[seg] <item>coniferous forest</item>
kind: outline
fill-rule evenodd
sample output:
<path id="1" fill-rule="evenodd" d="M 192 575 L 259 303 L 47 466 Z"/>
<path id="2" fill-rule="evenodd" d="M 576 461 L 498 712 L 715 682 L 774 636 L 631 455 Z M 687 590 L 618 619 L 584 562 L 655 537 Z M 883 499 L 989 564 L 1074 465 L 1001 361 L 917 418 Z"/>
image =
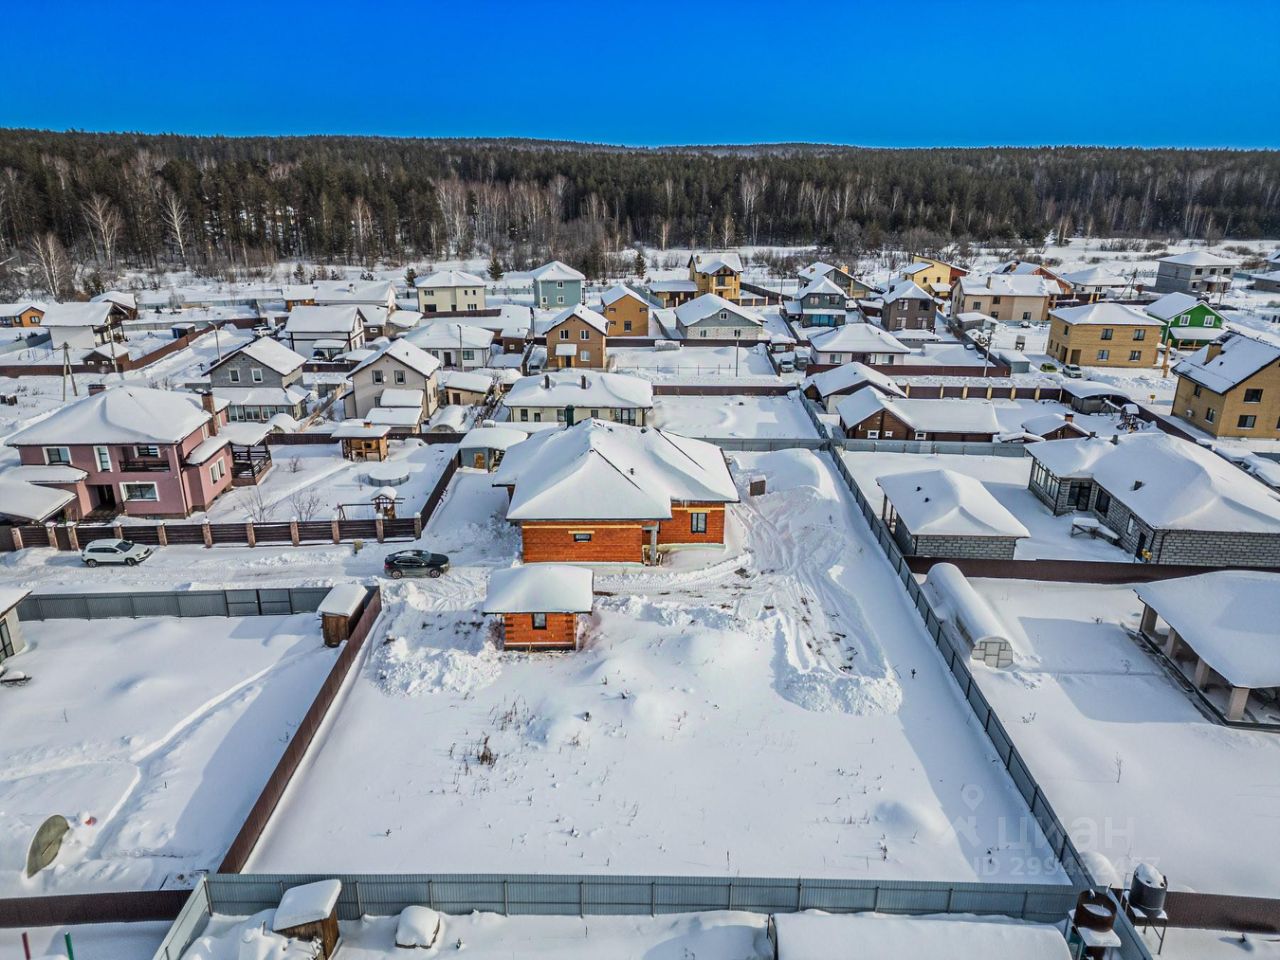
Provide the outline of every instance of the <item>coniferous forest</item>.
<path id="1" fill-rule="evenodd" d="M 814 244 L 850 254 L 896 241 L 916 250 L 958 242 L 1028 242 L 1052 235 L 1179 238 L 1280 236 L 1280 153 L 1263 151 L 1080 148 L 870 149 L 812 145 L 639 149 L 537 141 L 299 137 L 229 138 L 0 130 L 0 263 L 19 264 L 55 288 L 89 264 L 109 275 L 122 269 L 183 265 L 199 272 L 260 267 L 283 261 L 364 263 L 498 254 L 516 270 L 554 255 L 578 263 L 636 243 L 662 247 Z M 50 273 L 48 260 L 61 258 L 66 265 Z"/>

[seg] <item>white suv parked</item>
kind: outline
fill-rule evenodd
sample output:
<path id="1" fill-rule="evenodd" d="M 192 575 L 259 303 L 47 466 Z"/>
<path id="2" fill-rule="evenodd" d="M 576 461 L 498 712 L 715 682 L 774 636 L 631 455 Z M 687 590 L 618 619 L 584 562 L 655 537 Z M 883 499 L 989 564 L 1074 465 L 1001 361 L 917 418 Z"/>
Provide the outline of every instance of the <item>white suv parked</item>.
<path id="1" fill-rule="evenodd" d="M 126 540 L 108 539 L 93 540 L 83 548 L 81 555 L 85 564 L 90 567 L 95 567 L 100 564 L 125 564 L 132 567 L 152 554 L 151 548 Z"/>

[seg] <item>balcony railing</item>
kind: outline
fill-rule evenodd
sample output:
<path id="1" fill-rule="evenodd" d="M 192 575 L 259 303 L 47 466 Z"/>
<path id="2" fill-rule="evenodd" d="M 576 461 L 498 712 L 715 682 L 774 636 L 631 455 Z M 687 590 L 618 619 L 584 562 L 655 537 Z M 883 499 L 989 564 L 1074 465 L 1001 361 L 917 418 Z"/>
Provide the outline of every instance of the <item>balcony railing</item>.
<path id="1" fill-rule="evenodd" d="M 173 468 L 167 459 L 159 458 L 121 458 L 120 463 L 121 472 L 170 472 Z"/>

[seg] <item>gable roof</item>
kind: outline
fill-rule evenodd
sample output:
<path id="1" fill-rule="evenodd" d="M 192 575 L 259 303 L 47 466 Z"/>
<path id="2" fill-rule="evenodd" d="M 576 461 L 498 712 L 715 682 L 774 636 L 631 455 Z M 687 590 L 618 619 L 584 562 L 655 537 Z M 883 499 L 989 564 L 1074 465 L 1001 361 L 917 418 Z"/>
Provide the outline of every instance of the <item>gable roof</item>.
<path id="1" fill-rule="evenodd" d="M 1058 478 L 1092 479 L 1152 528 L 1280 534 L 1280 498 L 1256 480 L 1216 454 L 1193 443 L 1154 430 L 1106 439 L 1090 438 L 1045 441 L 1029 444 L 1026 452 Z"/>
<path id="2" fill-rule="evenodd" d="M 211 366 L 210 370 L 216 369 L 236 357 L 243 355 L 282 375 L 286 375 L 296 370 L 307 361 L 304 357 L 270 337 L 264 336 L 257 339 L 222 358 Z"/>
<path id="3" fill-rule="evenodd" d="M 731 252 L 700 254 L 692 254 L 687 264 L 693 267 L 696 272 L 704 274 L 713 274 L 725 268 L 739 275 L 743 269 L 740 255 L 736 252 Z"/>
<path id="4" fill-rule="evenodd" d="M 1199 266 L 1229 266 L 1234 267 L 1238 265 L 1236 261 L 1200 250 L 1160 258 L 1156 263 L 1166 263 L 1178 265 Z"/>
<path id="5" fill-rule="evenodd" d="M 1050 316 L 1072 326 L 1081 325 L 1124 326 L 1159 326 L 1160 322 L 1143 311 L 1133 306 L 1104 301 L 1074 307 L 1058 308 L 1050 311 Z"/>
<path id="6" fill-rule="evenodd" d="M 630 297 L 647 306 L 649 305 L 646 299 L 625 284 L 619 283 L 608 289 L 601 297 L 602 303 L 606 306 L 610 305 L 624 298 Z"/>
<path id="7" fill-rule="evenodd" d="M 289 312 L 284 330 L 291 334 L 338 333 L 349 334 L 361 328 L 363 323 L 363 314 L 358 306 L 335 306 L 301 305 L 295 307 Z"/>
<path id="8" fill-rule="evenodd" d="M 832 272 L 840 272 L 848 275 L 848 271 L 841 267 L 822 261 L 815 261 L 808 266 L 798 271 L 797 276 L 799 280 L 810 281 L 823 278 L 828 278 Z"/>
<path id="9" fill-rule="evenodd" d="M 42 302 L 36 301 L 24 301 L 12 303 L 0 303 L 0 316 L 17 316 L 29 310 L 35 310 L 43 313 L 45 306 Z"/>
<path id="10" fill-rule="evenodd" d="M 675 502 L 737 503 L 738 495 L 722 451 L 712 444 L 655 429 L 588 419 L 566 429 L 544 431 L 510 448 L 492 477 L 494 485 L 515 487 L 506 517 L 511 520 L 560 520 L 669 519 Z"/>
<path id="11" fill-rule="evenodd" d="M 544 563 L 496 570 L 491 573 L 482 612 L 487 614 L 528 613 L 587 613 L 591 611 L 593 600 L 593 572 L 588 568 L 566 564 Z"/>
<path id="12" fill-rule="evenodd" d="M 836 411 L 845 427 L 856 426 L 881 411 L 888 412 L 916 431 L 932 433 L 972 433 L 994 436 L 1000 433 L 1000 425 L 992 402 L 987 400 L 952 400 L 899 398 L 886 395 L 876 390 L 860 390 L 838 402 Z"/>
<path id="13" fill-rule="evenodd" d="M 1096 265 L 1085 269 L 1062 275 L 1062 278 L 1073 286 L 1123 287 L 1129 282 L 1104 265 Z"/>
<path id="14" fill-rule="evenodd" d="M 814 387 L 822 398 L 836 393 L 865 385 L 895 396 L 906 397 L 905 391 L 888 376 L 856 360 L 807 377 L 802 384 L 803 388 Z"/>
<path id="15" fill-rule="evenodd" d="M 903 299 L 932 301 L 934 297 L 910 280 L 902 280 L 892 286 L 883 298 L 883 304 L 888 304 Z"/>
<path id="16" fill-rule="evenodd" d="M 1177 363 L 1173 371 L 1177 376 L 1185 377 L 1219 394 L 1227 392 L 1242 383 L 1267 366 L 1280 360 L 1280 344 L 1235 333 L 1225 335 L 1217 345 L 1219 349 L 1211 358 L 1209 344 Z"/>
<path id="17" fill-rule="evenodd" d="M 830 353 L 874 353 L 907 354 L 911 351 L 895 337 L 878 326 L 868 323 L 848 323 L 832 328 L 802 328 L 800 335 L 809 337 L 812 351 Z"/>
<path id="18" fill-rule="evenodd" d="M 6 443 L 13 446 L 31 445 L 125 444 L 129 443 L 164 444 L 180 442 L 211 419 L 196 394 L 129 385 L 108 388 L 65 405 L 43 420 L 11 436 Z"/>
<path id="19" fill-rule="evenodd" d="M 451 269 L 436 271 L 428 276 L 415 278 L 414 287 L 419 288 L 485 287 L 485 281 L 476 275 L 464 271 Z"/>
<path id="20" fill-rule="evenodd" d="M 437 349 L 441 350 L 458 349 L 489 349 L 495 337 L 493 331 L 477 325 L 453 319 L 446 320 L 436 319 L 420 324 L 400 338 L 424 349 Z"/>
<path id="21" fill-rule="evenodd" d="M 580 303 L 559 312 L 553 319 L 548 329 L 548 333 L 570 318 L 575 318 L 587 324 L 603 334 L 608 334 L 608 321 L 604 316 Z"/>
<path id="22" fill-rule="evenodd" d="M 1146 313 L 1155 318 L 1165 322 L 1170 321 L 1198 305 L 1203 305 L 1209 308 L 1211 312 L 1218 314 L 1208 303 L 1188 293 L 1182 292 L 1172 292 L 1163 296 L 1144 307 Z"/>
<path id="23" fill-rule="evenodd" d="M 586 279 L 584 274 L 561 261 L 555 260 L 530 271 L 530 277 L 537 281 L 582 281 Z"/>
<path id="24" fill-rule="evenodd" d="M 997 295 L 1004 296 L 1042 297 L 1055 296 L 1060 292 L 1059 286 L 1053 281 L 1040 275 L 1031 273 L 1013 273 L 1003 274 L 997 273 L 984 276 L 968 276 L 960 278 L 958 285 L 963 296 Z"/>
<path id="25" fill-rule="evenodd" d="M 975 478 L 949 469 L 931 469 L 879 476 L 876 481 L 900 519 L 914 536 L 947 536 L 1021 538 L 1031 535 L 1026 527 Z"/>
<path id="26" fill-rule="evenodd" d="M 842 298 L 846 296 L 845 291 L 827 277 L 823 276 L 810 281 L 794 295 L 794 299 L 799 300 L 807 296 L 818 294 L 838 296 Z"/>
<path id="27" fill-rule="evenodd" d="M 95 327 L 108 325 L 113 309 L 119 308 L 110 301 L 87 302 L 49 303 L 44 308 L 44 314 L 41 320 L 41 327 Z"/>
<path id="28" fill-rule="evenodd" d="M 458 370 L 448 370 L 441 373 L 440 382 L 443 387 L 484 394 L 488 392 L 493 386 L 493 377 L 489 374 Z"/>
<path id="29" fill-rule="evenodd" d="M 509 407 L 532 407 L 619 408 L 647 409 L 653 407 L 653 388 L 650 382 L 634 376 L 582 369 L 582 370 L 546 372 L 540 375 L 523 377 L 516 381 L 503 398 L 503 405 Z"/>
<path id="30" fill-rule="evenodd" d="M 754 313 L 718 295 L 707 293 L 694 298 L 674 308 L 674 312 L 677 320 L 687 326 L 695 324 L 711 317 L 721 311 L 726 311 L 751 325 L 763 327 L 765 321 Z"/>
<path id="31" fill-rule="evenodd" d="M 352 375 L 361 371 L 384 359 L 392 360 L 424 377 L 428 378 L 440 368 L 441 362 L 416 344 L 403 337 L 393 341 L 376 353 L 359 363 L 352 371 Z"/>

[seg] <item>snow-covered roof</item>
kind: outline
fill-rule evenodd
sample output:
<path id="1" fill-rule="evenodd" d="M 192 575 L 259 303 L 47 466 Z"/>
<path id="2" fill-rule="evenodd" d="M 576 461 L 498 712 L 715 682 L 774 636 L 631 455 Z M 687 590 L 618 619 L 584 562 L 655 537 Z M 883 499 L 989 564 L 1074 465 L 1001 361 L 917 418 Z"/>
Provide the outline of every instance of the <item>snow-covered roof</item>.
<path id="1" fill-rule="evenodd" d="M 330 435 L 333 439 L 375 439 L 385 437 L 390 432 L 387 424 L 375 424 L 366 419 L 354 418 L 340 422 L 333 430 Z"/>
<path id="2" fill-rule="evenodd" d="M 397 342 L 409 342 L 423 349 L 449 350 L 466 349 L 489 349 L 495 337 L 493 331 L 480 326 L 455 320 L 434 319 L 419 325 Z"/>
<path id="3" fill-rule="evenodd" d="M 903 272 L 905 275 L 913 276 L 916 274 L 937 265 L 927 262 L 914 262 L 906 267 Z"/>
<path id="4" fill-rule="evenodd" d="M 0 477 L 0 516 L 20 521 L 40 523 L 57 513 L 76 497 L 72 492 L 13 478 L 11 471 Z"/>
<path id="5" fill-rule="evenodd" d="M 608 333 L 608 321 L 604 316 L 580 303 L 557 313 L 547 330 L 551 330 L 568 320 L 574 318 L 579 320 L 594 328 L 604 335 Z"/>
<path id="6" fill-rule="evenodd" d="M 421 410 L 425 400 L 425 392 L 421 389 L 399 388 L 385 388 L 378 397 L 378 406 L 386 408 L 400 407 Z"/>
<path id="7" fill-rule="evenodd" d="M 1128 281 L 1104 265 L 1097 265 L 1085 269 L 1064 274 L 1062 278 L 1075 287 L 1125 287 Z"/>
<path id="8" fill-rule="evenodd" d="M 799 331 L 800 335 L 808 338 L 814 351 L 825 353 L 907 354 L 911 351 L 895 337 L 879 327 L 868 323 L 848 323 L 834 328 L 804 328 Z"/>
<path id="9" fill-rule="evenodd" d="M 860 390 L 838 402 L 836 409 L 844 426 L 852 427 L 883 411 L 887 411 L 916 431 L 932 433 L 963 433 L 995 436 L 1001 429 L 993 404 L 986 400 L 917 399 L 889 397 L 876 390 Z"/>
<path id="10" fill-rule="evenodd" d="M 486 281 L 474 274 L 459 270 L 449 269 L 434 272 L 428 276 L 416 278 L 414 284 L 416 288 L 434 289 L 439 288 L 473 287 L 484 287 Z"/>
<path id="11" fill-rule="evenodd" d="M 195 465 L 199 465 L 206 462 L 230 444 L 230 439 L 222 434 L 218 434 L 206 438 L 194 447 L 186 456 L 186 462 Z"/>
<path id="12" fill-rule="evenodd" d="M 41 323 L 41 327 L 97 327 L 109 324 L 113 304 L 108 302 L 52 303 L 45 306 Z"/>
<path id="13" fill-rule="evenodd" d="M 619 300 L 630 297 L 647 306 L 648 302 L 645 298 L 624 284 L 618 283 L 611 287 L 603 293 L 601 298 L 602 302 L 605 306 L 611 305 Z"/>
<path id="14" fill-rule="evenodd" d="M 623 408 L 651 408 L 653 404 L 653 387 L 649 381 L 633 376 L 581 369 L 572 371 L 557 371 L 524 377 L 517 381 L 503 399 L 503 405 L 509 407 L 565 407 L 606 409 Z"/>
<path id="15" fill-rule="evenodd" d="M 257 339 L 224 357 L 213 365 L 214 369 L 232 358 L 241 355 L 246 356 L 282 375 L 286 375 L 296 370 L 307 361 L 304 357 L 273 338 L 264 336 Z"/>
<path id="16" fill-rule="evenodd" d="M 43 484 L 57 483 L 70 484 L 86 478 L 87 472 L 77 467 L 66 464 L 17 464 L 4 473 L 4 478 Z"/>
<path id="17" fill-rule="evenodd" d="M 585 275 L 579 271 L 560 261 L 555 260 L 530 271 L 530 277 L 537 281 L 585 281 Z"/>
<path id="18" fill-rule="evenodd" d="M 436 432 L 442 432 L 461 433 L 466 427 L 466 420 L 468 412 L 468 407 L 463 405 L 446 404 L 437 408 L 429 420 L 427 429 Z"/>
<path id="19" fill-rule="evenodd" d="M 1072 307 L 1058 308 L 1050 311 L 1050 316 L 1071 326 L 1083 325 L 1118 326 L 1158 326 L 1159 322 L 1139 308 L 1127 305 L 1104 301 L 1100 301 L 1095 303 Z"/>
<path id="20" fill-rule="evenodd" d="M 62 407 L 43 420 L 11 436 L 7 441 L 9 445 L 163 443 L 175 443 L 185 438 L 209 421 L 210 415 L 202 406 L 200 397 L 194 394 L 121 384 L 82 398 Z"/>
<path id="21" fill-rule="evenodd" d="M 712 274 L 726 268 L 735 273 L 741 273 L 743 268 L 740 255 L 736 252 L 732 252 L 700 254 L 692 255 L 689 262 L 697 273 Z"/>
<path id="22" fill-rule="evenodd" d="M 294 307 L 289 313 L 284 330 L 291 334 L 341 333 L 348 335 L 361 328 L 363 324 L 362 313 L 357 306 L 321 306 L 303 305 Z"/>
<path id="23" fill-rule="evenodd" d="M 1192 266 L 1229 266 L 1234 267 L 1238 265 L 1236 261 L 1203 251 L 1191 251 L 1184 253 L 1161 258 L 1156 262 Z"/>
<path id="24" fill-rule="evenodd" d="M 1239 334 L 1226 334 L 1217 345 L 1206 345 L 1176 364 L 1173 371 L 1177 376 L 1185 377 L 1219 394 L 1227 392 L 1250 378 L 1264 368 L 1280 360 L 1280 344 Z"/>
<path id="25" fill-rule="evenodd" d="M 92 297 L 90 302 L 102 302 L 115 304 L 125 309 L 136 311 L 138 307 L 136 295 L 130 292 L 115 290 L 109 290 Z"/>
<path id="26" fill-rule="evenodd" d="M 886 393 L 901 397 L 906 397 L 905 391 L 889 377 L 860 362 L 851 362 L 807 377 L 803 382 L 803 387 L 813 386 L 822 398 L 864 383 Z"/>
<path id="27" fill-rule="evenodd" d="M 1039 297 L 1053 296 L 1060 293 L 1060 287 L 1048 278 L 1032 273 L 1012 273 L 961 277 L 958 283 L 960 291 L 964 296 L 998 295 L 1003 296 Z"/>
<path id="28" fill-rule="evenodd" d="M 1169 321 L 1179 316 L 1202 302 L 1199 298 L 1185 292 L 1172 292 L 1163 296 L 1144 307 L 1145 311 L 1150 315 L 1162 321 Z"/>
<path id="29" fill-rule="evenodd" d="M 418 339 L 400 338 L 392 341 L 379 351 L 361 362 L 352 372 L 353 375 L 385 359 L 396 362 L 427 379 L 441 367 L 441 362 L 435 357 L 422 348 Z"/>
<path id="30" fill-rule="evenodd" d="M 765 320 L 753 312 L 715 294 L 704 294 L 674 308 L 674 312 L 678 321 L 688 327 L 723 311 L 754 326 L 763 326 Z"/>
<path id="31" fill-rule="evenodd" d="M 294 406 L 303 402 L 310 396 L 310 391 L 295 384 L 284 388 L 267 386 L 245 387 L 230 387 L 216 386 L 212 388 L 217 398 L 237 406 Z"/>
<path id="32" fill-rule="evenodd" d="M 888 304 L 903 299 L 933 301 L 933 296 L 910 280 L 902 280 L 892 286 L 884 296 L 883 303 Z"/>
<path id="33" fill-rule="evenodd" d="M 1280 497 L 1215 453 L 1189 441 L 1154 431 L 1109 438 L 1087 438 L 1037 442 L 1027 446 L 1027 452 L 1057 478 L 1092 479 L 1152 528 L 1224 532 L 1280 534 Z"/>
<path id="34" fill-rule="evenodd" d="M 697 291 L 697 285 L 695 281 L 687 279 L 674 279 L 670 280 L 658 280 L 650 282 L 649 289 L 655 293 L 674 293 L 687 292 L 691 293 Z"/>
<path id="35" fill-rule="evenodd" d="M 491 389 L 493 382 L 492 375 L 458 370 L 445 370 L 440 377 L 442 387 L 484 394 Z"/>
<path id="36" fill-rule="evenodd" d="M 0 588 L 0 614 L 8 611 L 15 607 L 30 593 L 30 589 L 26 588 Z"/>
<path id="37" fill-rule="evenodd" d="M 1131 400 L 1131 393 L 1127 388 L 1111 383 L 1084 379 L 1078 380 L 1064 379 L 1061 383 L 1062 390 L 1073 397 L 1083 399 L 1100 396 L 1118 396 Z"/>
<path id="38" fill-rule="evenodd" d="M 1055 925 L 1030 923 L 1003 917 L 951 914 L 927 916 L 908 916 L 868 913 L 831 915 L 813 911 L 798 913 L 780 913 L 775 916 L 778 960 L 847 960 L 854 956 L 874 960 L 896 960 L 900 958 L 943 958 L 953 960 L 1070 960 L 1071 954 L 1063 936 Z"/>
<path id="39" fill-rule="evenodd" d="M 459 450 L 491 449 L 498 450 L 506 450 L 518 443 L 528 439 L 528 433 L 515 427 L 504 425 L 475 427 L 466 434 L 459 443 Z"/>
<path id="40" fill-rule="evenodd" d="M 487 593 L 482 610 L 485 614 L 550 613 L 587 613 L 591 611 L 593 599 L 593 572 L 587 568 L 566 564 L 553 564 L 549 563 L 514 567 L 495 571 L 490 575 Z"/>
<path id="41" fill-rule="evenodd" d="M 1275 264 L 1280 264 L 1280 248 L 1270 253 L 1266 259 L 1268 263 Z"/>
<path id="42" fill-rule="evenodd" d="M 799 280 L 810 281 L 820 278 L 829 278 L 830 274 L 837 271 L 846 272 L 843 268 L 823 261 L 815 261 L 806 267 L 798 271 L 797 276 Z"/>
<path id="43" fill-rule="evenodd" d="M 947 536 L 1021 538 L 1031 535 L 1025 526 L 992 496 L 983 484 L 976 478 L 947 469 L 932 469 L 880 476 L 876 481 L 900 519 L 914 536 Z"/>
<path id="44" fill-rule="evenodd" d="M 10 317 L 11 316 L 17 316 L 30 309 L 34 309 L 42 312 L 46 309 L 43 303 L 36 301 L 21 301 L 23 302 L 5 303 L 0 303 L 0 316 Z"/>
<path id="45" fill-rule="evenodd" d="M 401 309 L 389 314 L 386 321 L 388 325 L 396 327 L 403 330 L 411 329 L 423 320 L 425 315 L 419 311 Z"/>
<path id="46" fill-rule="evenodd" d="M 794 299 L 799 300 L 811 295 L 818 295 L 837 296 L 842 298 L 846 296 L 845 291 L 828 278 L 820 277 L 809 282 L 795 294 Z"/>
<path id="47" fill-rule="evenodd" d="M 349 304 L 387 304 L 395 298 L 395 287 L 392 281 L 372 281 L 359 283 L 343 281 L 318 281 L 308 285 L 287 285 L 282 288 L 283 298 L 288 301 L 298 301 L 313 300 L 317 305 L 334 304 L 342 305 Z"/>
<path id="48" fill-rule="evenodd" d="M 1232 685 L 1251 688 L 1280 687 L 1280 645 L 1277 641 L 1276 625 L 1280 622 L 1280 574 L 1238 570 L 1222 570 L 1181 578 L 1158 581 L 1137 586 L 1135 592 L 1162 617 L 1195 652 Z"/>
<path id="49" fill-rule="evenodd" d="M 1034 416 L 1022 421 L 1021 426 L 1024 432 L 1033 436 L 1042 438 L 1074 421 L 1068 421 L 1064 415 L 1057 413 L 1045 413 Z"/>
<path id="50" fill-rule="evenodd" d="M 377 406 L 370 409 L 363 419 L 374 425 L 391 427 L 416 429 L 419 425 L 422 411 L 421 406 L 413 407 L 399 407 Z"/>
<path id="51" fill-rule="evenodd" d="M 674 502 L 737 502 L 738 494 L 721 450 L 713 444 L 672 434 L 650 427 L 638 427 L 591 419 L 568 428 L 543 431 L 510 448 L 492 478 L 495 485 L 515 485 L 507 515 L 509 520 L 670 519 Z"/>
<path id="52" fill-rule="evenodd" d="M 275 912 L 271 930 L 278 932 L 302 925 L 324 920 L 333 912 L 342 889 L 341 882 L 335 878 L 294 887 L 285 892 Z M 334 588 L 330 596 L 340 588 Z"/>

